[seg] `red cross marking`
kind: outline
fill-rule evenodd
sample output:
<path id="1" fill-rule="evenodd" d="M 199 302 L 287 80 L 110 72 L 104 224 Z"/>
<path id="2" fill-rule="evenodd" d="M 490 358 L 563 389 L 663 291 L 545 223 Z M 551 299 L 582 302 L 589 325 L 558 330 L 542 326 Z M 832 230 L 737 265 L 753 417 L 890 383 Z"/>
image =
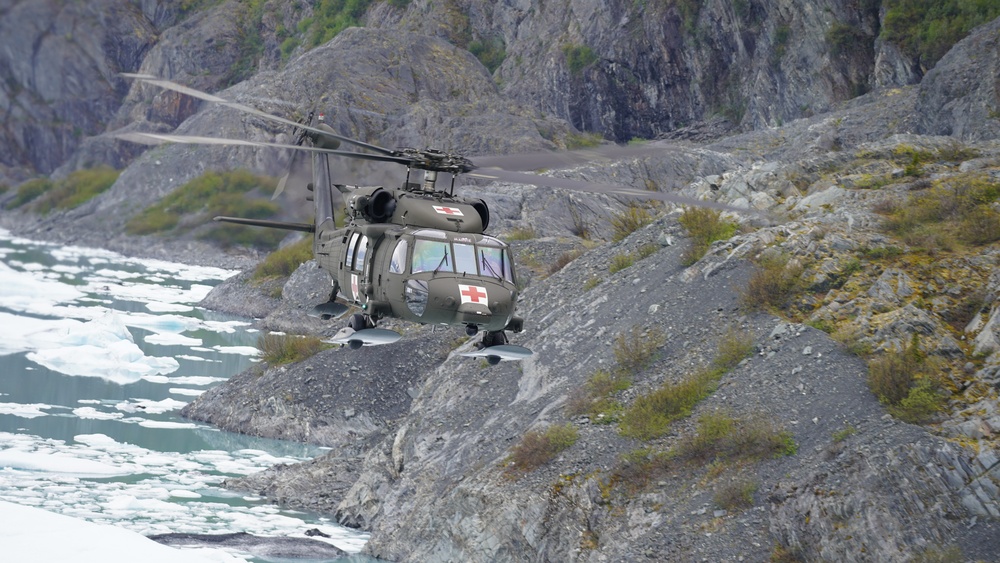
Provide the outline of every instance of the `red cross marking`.
<path id="1" fill-rule="evenodd" d="M 463 302 L 481 303 L 481 300 L 485 301 L 487 298 L 487 294 L 484 288 L 476 286 L 468 286 L 460 285 L 460 292 L 463 298 Z"/>
<path id="2" fill-rule="evenodd" d="M 451 215 L 463 215 L 461 209 L 442 206 L 433 206 L 434 210 L 440 214 Z"/>

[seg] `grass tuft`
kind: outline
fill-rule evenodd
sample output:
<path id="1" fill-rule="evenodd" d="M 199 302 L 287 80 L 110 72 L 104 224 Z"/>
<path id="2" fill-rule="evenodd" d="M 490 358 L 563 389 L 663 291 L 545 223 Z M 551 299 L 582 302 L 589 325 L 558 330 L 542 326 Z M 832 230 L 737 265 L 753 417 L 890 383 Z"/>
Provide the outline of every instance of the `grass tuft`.
<path id="1" fill-rule="evenodd" d="M 260 351 L 262 360 L 272 366 L 300 362 L 332 346 L 323 342 L 320 338 L 313 336 L 297 336 L 284 334 L 268 333 L 258 337 L 257 347 Z"/>
<path id="2" fill-rule="evenodd" d="M 507 461 L 507 467 L 505 471 L 508 477 L 515 478 L 530 472 L 554 459 L 558 454 L 575 444 L 578 438 L 578 431 L 572 424 L 568 423 L 564 425 L 553 425 L 541 430 L 531 430 L 524 434 L 520 443 L 515 445 Z"/>
<path id="3" fill-rule="evenodd" d="M 251 279 L 255 282 L 261 282 L 265 280 L 289 277 L 301 264 L 313 258 L 313 239 L 310 235 L 299 241 L 272 252 L 256 267 Z"/>
<path id="4" fill-rule="evenodd" d="M 635 231 L 651 223 L 654 219 L 653 214 L 645 207 L 638 204 L 632 204 L 618 213 L 614 214 L 611 218 L 613 242 L 619 242 Z"/>
<path id="5" fill-rule="evenodd" d="M 749 310 L 782 309 L 802 285 L 803 267 L 795 261 L 790 260 L 787 255 L 775 253 L 766 253 L 757 260 L 755 269 L 750 278 L 747 286 L 741 295 L 742 304 Z"/>
<path id="6" fill-rule="evenodd" d="M 691 245 L 682 256 L 682 264 L 686 266 L 692 265 L 704 256 L 713 242 L 720 240 L 726 240 L 732 237 L 736 232 L 738 227 L 736 223 L 724 220 L 720 211 L 708 208 L 692 207 L 685 207 L 685 213 L 679 217 L 680 224 L 688 233 L 692 239 Z"/>

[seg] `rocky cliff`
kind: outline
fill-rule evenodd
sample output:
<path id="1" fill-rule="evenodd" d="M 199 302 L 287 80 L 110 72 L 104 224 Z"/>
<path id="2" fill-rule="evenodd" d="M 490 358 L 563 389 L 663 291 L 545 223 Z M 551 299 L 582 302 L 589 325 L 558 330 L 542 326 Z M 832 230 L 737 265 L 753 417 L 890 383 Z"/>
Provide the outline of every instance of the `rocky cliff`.
<path id="1" fill-rule="evenodd" d="M 459 147 L 474 153 L 527 152 L 571 146 L 584 129 L 618 140 L 663 136 L 643 158 L 595 163 L 550 173 L 670 191 L 757 210 L 730 217 L 739 227 L 691 260 L 692 235 L 673 206 L 643 207 L 650 221 L 615 243 L 609 219 L 629 204 L 618 199 L 496 183 L 465 188 L 490 202 L 496 234 L 516 231 L 526 330 L 514 340 L 536 351 L 528 361 L 492 366 L 453 354 L 473 345 L 452 330 L 396 326 L 406 337 L 393 347 L 327 350 L 297 364 L 254 368 L 197 399 L 184 414 L 231 430 L 330 445 L 329 455 L 229 483 L 285 504 L 320 511 L 373 533 L 366 552 L 397 561 L 650 560 L 998 560 L 1000 304 L 997 237 L 972 241 L 969 231 L 995 229 L 1000 166 L 997 123 L 1000 19 L 978 29 L 928 71 L 877 36 L 885 14 L 873 2 L 572 2 L 389 2 L 370 5 L 367 29 L 348 29 L 320 46 L 284 48 L 280 32 L 318 15 L 312 5 L 224 2 L 187 13 L 174 2 L 83 4 L 6 2 L 0 24 L 21 34 L 40 62 L 50 49 L 74 49 L 79 64 L 56 77 L 2 53 L 7 116 L 4 173 L 10 178 L 133 158 L 113 132 L 138 128 L 281 142 L 290 133 L 253 117 L 118 79 L 118 69 L 156 73 L 285 117 L 316 108 L 343 134 L 385 145 Z M 205 170 L 247 167 L 277 175 L 288 167 L 287 155 L 238 147 L 164 146 L 137 155 L 112 188 L 77 209 L 40 216 L 8 211 L 0 219 L 22 233 L 199 261 L 238 260 L 204 244 L 122 236 L 127 217 Z M 329 282 L 310 262 L 288 279 L 281 300 L 261 295 L 241 277 L 215 291 L 206 304 L 259 317 L 262 328 L 328 334 L 335 329 L 304 316 Z M 881 357 L 919 363 L 910 404 L 878 397 L 866 383 Z M 793 278 L 783 299 L 762 306 L 749 291 L 774 262 Z M 663 428 L 651 431 L 639 407 L 692 389 Z M 973 191 L 976 212 L 938 219 L 903 211 L 962 203 L 946 196 Z M 498 40 L 507 54 L 492 73 L 468 50 Z M 336 171 L 350 180 L 399 181 L 367 164 Z M 79 34 L 66 29 L 87 29 L 114 14 L 114 25 Z M 72 109 L 89 92 L 101 102 Z"/>

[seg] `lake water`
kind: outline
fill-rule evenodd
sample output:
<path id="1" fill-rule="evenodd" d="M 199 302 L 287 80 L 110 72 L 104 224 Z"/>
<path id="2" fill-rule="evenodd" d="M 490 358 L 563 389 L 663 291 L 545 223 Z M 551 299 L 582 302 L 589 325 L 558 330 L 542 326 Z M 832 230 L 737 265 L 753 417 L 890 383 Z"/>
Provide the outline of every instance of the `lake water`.
<path id="1" fill-rule="evenodd" d="M 200 309 L 196 305 L 214 285 L 236 272 L 157 261 L 131 259 L 105 250 L 65 247 L 19 239 L 0 229 L 0 499 L 100 523 L 116 524 L 143 534 L 245 532 L 266 536 L 300 536 L 313 527 L 330 535 L 329 542 L 350 553 L 360 551 L 368 536 L 312 514 L 280 509 L 262 500 L 222 489 L 219 484 L 226 478 L 255 472 L 277 463 L 295 463 L 323 453 L 318 447 L 233 434 L 179 418 L 178 411 L 199 394 L 255 362 L 257 334 L 247 321 Z"/>

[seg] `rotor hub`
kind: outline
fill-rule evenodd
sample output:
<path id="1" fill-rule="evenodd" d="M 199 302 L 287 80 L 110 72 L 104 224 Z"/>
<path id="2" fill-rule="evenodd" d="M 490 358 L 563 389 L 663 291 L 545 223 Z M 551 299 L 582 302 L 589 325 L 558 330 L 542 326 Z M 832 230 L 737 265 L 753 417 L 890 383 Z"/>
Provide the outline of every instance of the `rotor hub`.
<path id="1" fill-rule="evenodd" d="M 434 149 L 424 149 L 404 148 L 397 151 L 395 156 L 409 159 L 411 168 L 428 171 L 443 172 L 454 174 L 466 173 L 476 168 L 472 162 L 463 156 Z"/>

